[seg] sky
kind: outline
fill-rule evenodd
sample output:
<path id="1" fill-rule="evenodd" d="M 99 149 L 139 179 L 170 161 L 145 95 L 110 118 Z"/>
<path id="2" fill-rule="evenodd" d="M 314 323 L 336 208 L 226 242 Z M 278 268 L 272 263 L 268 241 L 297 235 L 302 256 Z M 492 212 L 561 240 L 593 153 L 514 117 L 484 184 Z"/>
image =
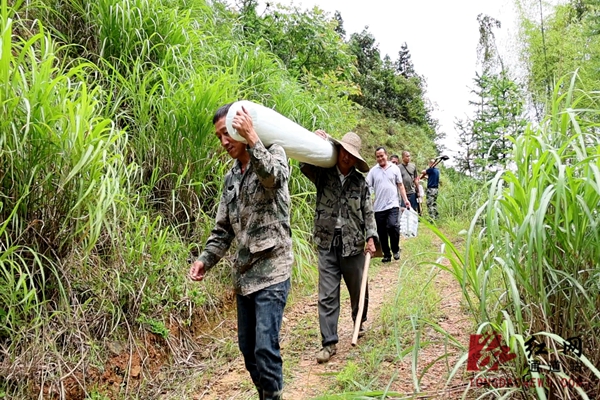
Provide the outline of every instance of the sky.
<path id="1" fill-rule="evenodd" d="M 518 63 L 517 27 L 517 14 L 513 0 L 370 0 L 366 1 L 350 0 L 279 0 L 282 5 L 292 4 L 304 8 L 319 7 L 332 15 L 338 9 L 341 13 L 347 35 L 362 31 L 366 25 L 377 41 L 382 55 L 388 54 L 395 61 L 402 44 L 407 43 L 416 72 L 425 77 L 427 84 L 427 96 L 434 106 L 433 117 L 440 122 L 440 131 L 446 133 L 446 138 L 440 143 L 447 148 L 446 154 L 453 156 L 459 148 L 454 127 L 455 120 L 473 114 L 469 102 L 474 77 L 477 70 L 477 46 L 479 38 L 477 14 L 484 13 L 500 21 L 503 25 L 495 31 L 500 54 L 509 65 Z M 550 0 L 551 4 L 560 0 Z"/>

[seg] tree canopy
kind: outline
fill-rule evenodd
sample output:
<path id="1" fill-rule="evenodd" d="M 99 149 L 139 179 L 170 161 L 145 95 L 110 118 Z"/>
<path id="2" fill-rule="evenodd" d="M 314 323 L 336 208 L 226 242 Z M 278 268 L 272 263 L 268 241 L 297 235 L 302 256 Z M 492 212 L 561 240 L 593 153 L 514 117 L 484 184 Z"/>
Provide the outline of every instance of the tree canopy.
<path id="1" fill-rule="evenodd" d="M 398 60 L 392 61 L 388 55 L 382 56 L 375 38 L 366 27 L 361 33 L 352 33 L 347 41 L 341 13 L 336 11 L 332 17 L 318 8 L 304 10 L 296 6 L 285 6 L 268 3 L 264 11 L 259 15 L 257 1 L 245 1 L 240 4 L 240 18 L 245 38 L 255 45 L 264 47 L 276 54 L 286 67 L 297 79 L 314 87 L 326 84 L 335 89 L 339 95 L 346 95 L 358 105 L 381 114 L 385 117 L 405 123 L 420 126 L 432 141 L 438 138 L 437 124 L 431 115 L 431 108 L 425 96 L 425 79 L 415 71 L 407 44 L 403 43 L 398 53 Z"/>
<path id="2" fill-rule="evenodd" d="M 474 79 L 475 88 L 471 90 L 475 98 L 468 103 L 474 108 L 474 116 L 456 121 L 455 126 L 462 149 L 459 154 L 457 167 L 473 176 L 484 177 L 488 171 L 496 171 L 507 166 L 512 148 L 511 138 L 517 137 L 524 132 L 525 124 L 524 113 L 525 105 L 522 91 L 519 85 L 515 82 L 497 50 L 494 30 L 501 26 L 500 21 L 481 13 L 478 17 L 480 38 L 477 48 L 478 61 L 482 71 L 477 73 Z"/>

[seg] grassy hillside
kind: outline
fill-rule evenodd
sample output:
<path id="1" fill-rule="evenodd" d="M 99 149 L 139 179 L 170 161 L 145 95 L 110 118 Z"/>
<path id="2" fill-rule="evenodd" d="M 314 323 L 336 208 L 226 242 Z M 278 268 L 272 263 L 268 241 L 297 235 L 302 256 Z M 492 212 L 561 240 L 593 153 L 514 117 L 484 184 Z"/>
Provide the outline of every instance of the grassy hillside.
<path id="1" fill-rule="evenodd" d="M 60 396 L 109 392 L 146 398 L 156 396 L 155 386 L 135 379 L 106 377 L 108 361 L 141 350 L 164 354 L 159 358 L 168 364 L 200 363 L 205 356 L 194 338 L 200 325 L 197 318 L 214 315 L 230 298 L 227 268 L 230 258 L 200 286 L 185 279 L 189 262 L 199 251 L 210 230 L 224 173 L 232 164 L 217 144 L 211 121 L 214 110 L 221 104 L 244 97 L 270 106 L 309 129 L 323 128 L 337 136 L 354 129 L 367 136 L 362 124 L 357 128 L 358 107 L 333 89 L 302 82 L 291 75 L 276 56 L 243 40 L 236 13 L 218 2 L 165 0 L 56 0 L 8 3 L 3 0 L 0 12 L 1 51 L 0 60 L 0 230 L 0 393 L 8 397 Z M 296 283 L 312 279 L 315 254 L 310 244 L 312 187 L 293 167 L 292 190 Z M 387 131 L 368 132 L 368 145 L 387 139 Z M 388 121 L 369 115 L 369 126 L 384 126 Z M 429 151 L 421 144 L 418 154 L 432 154 L 433 142 Z M 137 366 L 148 373 L 150 366 L 139 360 Z"/>
<path id="2" fill-rule="evenodd" d="M 363 152 L 370 166 L 375 164 L 375 151 L 378 146 L 385 146 L 389 156 L 396 154 L 401 155 L 402 151 L 406 150 L 410 151 L 412 159 L 416 164 L 419 169 L 425 169 L 427 165 L 428 160 L 438 156 L 435 143 L 433 142 L 427 129 L 417 125 L 409 124 L 386 118 L 379 113 L 367 109 L 363 109 L 360 119 L 356 127 L 356 131 L 362 138 L 365 149 Z"/>

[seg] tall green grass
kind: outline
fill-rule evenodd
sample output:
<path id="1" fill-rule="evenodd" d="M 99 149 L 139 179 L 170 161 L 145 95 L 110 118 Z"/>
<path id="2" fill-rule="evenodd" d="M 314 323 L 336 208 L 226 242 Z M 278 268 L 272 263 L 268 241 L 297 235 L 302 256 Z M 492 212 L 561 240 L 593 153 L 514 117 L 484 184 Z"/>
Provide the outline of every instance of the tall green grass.
<path id="1" fill-rule="evenodd" d="M 209 234 L 220 195 L 222 177 L 233 163 L 220 148 L 212 124 L 212 113 L 223 103 L 243 98 L 262 102 L 310 129 L 347 130 L 354 119 L 345 117 L 353 108 L 347 98 L 329 95 L 323 87 L 317 96 L 311 96 L 310 87 L 294 80 L 273 55 L 249 46 L 227 27 L 236 23 L 234 14 L 218 5 L 209 5 L 204 1 L 130 0 L 19 2 L 11 7 L 3 0 L 0 25 L 0 279 L 0 369 L 7 380 L 0 380 L 0 392 L 12 397 L 36 397 L 49 392 L 65 398 L 64 371 L 73 371 L 84 391 L 93 384 L 92 363 L 98 368 L 108 356 L 101 343 L 108 339 L 124 343 L 131 352 L 142 330 L 153 332 L 168 344 L 171 361 L 202 364 L 201 353 L 189 330 L 199 309 L 209 310 L 226 302 L 227 272 L 216 272 L 201 285 L 186 281 L 189 260 L 197 254 Z M 294 275 L 295 282 L 313 282 L 315 261 L 310 240 L 313 188 L 292 163 L 293 236 L 296 259 Z M 136 383 L 126 379 L 121 391 L 126 398 Z M 171 337 L 170 328 L 183 328 L 179 337 Z"/>
<path id="2" fill-rule="evenodd" d="M 112 206 L 122 193 L 123 150 L 127 142 L 125 132 L 114 129 L 111 121 L 98 116 L 99 105 L 97 99 L 103 93 L 99 88 L 89 87 L 82 76 L 94 66 L 83 63 L 67 70 L 63 69 L 56 54 L 60 49 L 40 26 L 33 26 L 39 33 L 32 32 L 25 38 L 14 37 L 11 14 L 4 1 L 1 17 L 2 51 L 0 62 L 0 101 L 3 115 L 0 125 L 0 192 L 2 200 L 0 204 L 0 230 L 2 238 L 3 278 L 0 291 L 9 299 L 16 300 L 18 291 L 25 294 L 21 302 L 8 301 L 3 308 L 11 310 L 4 322 L 9 330 L 15 329 L 15 316 L 20 308 L 39 308 L 47 296 L 57 296 L 61 293 L 56 262 L 77 247 L 89 252 L 100 239 L 102 232 L 113 232 L 118 222 Z M 47 280 L 53 278 L 53 287 L 57 292 L 48 287 Z"/>
<path id="3" fill-rule="evenodd" d="M 597 398 L 600 394 L 600 354 L 597 350 L 600 345 L 600 279 L 600 138 L 598 134 L 598 97 L 596 92 L 581 92 L 574 90 L 576 75 L 571 80 L 561 80 L 556 87 L 550 114 L 539 127 L 530 126 L 522 137 L 514 138 L 513 164 L 508 170 L 498 173 L 488 184 L 487 200 L 479 210 L 470 227 L 465 254 L 461 253 L 445 238 L 451 265 L 449 269 L 462 285 L 465 297 L 479 323 L 479 330 L 501 333 L 517 357 L 505 365 L 505 372 L 519 378 L 526 374 L 545 377 L 547 387 L 528 392 L 515 387 L 491 390 L 488 395 L 509 397 L 568 398 Z M 563 349 L 565 339 L 580 337 L 583 341 L 583 355 L 579 357 L 567 354 Z M 545 343 L 549 354 L 541 357 L 526 353 L 524 342 L 533 337 L 539 343 Z M 539 374 L 530 370 L 528 363 L 535 360 L 546 366 L 553 360 L 558 360 L 562 370 L 556 373 L 542 370 Z M 577 378 L 583 385 L 578 387 L 561 384 L 563 378 Z M 577 109 L 582 99 L 597 105 L 592 109 Z M 484 219 L 484 227 L 479 229 L 476 223 L 478 218 Z M 581 363 L 582 372 L 572 366 L 577 362 Z"/>
<path id="4" fill-rule="evenodd" d="M 440 170 L 440 182 L 438 198 L 437 202 L 439 215 L 445 223 L 451 223 L 451 221 L 459 221 L 462 223 L 470 221 L 483 201 L 483 197 L 486 192 L 486 186 L 485 182 L 477 180 L 464 174 L 459 172 L 452 168 L 442 168 Z M 426 182 L 422 185 L 426 187 Z"/>

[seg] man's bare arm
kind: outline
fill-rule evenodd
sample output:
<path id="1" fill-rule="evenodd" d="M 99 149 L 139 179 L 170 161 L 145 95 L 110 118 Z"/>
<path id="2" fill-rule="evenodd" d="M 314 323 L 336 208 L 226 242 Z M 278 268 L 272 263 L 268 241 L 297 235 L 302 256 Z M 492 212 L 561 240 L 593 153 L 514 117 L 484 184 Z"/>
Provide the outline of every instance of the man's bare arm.
<path id="1" fill-rule="evenodd" d="M 402 182 L 398 182 L 398 189 L 405 204 L 406 208 L 409 208 L 410 210 L 411 206 L 409 200 L 408 200 L 405 188 Z"/>

